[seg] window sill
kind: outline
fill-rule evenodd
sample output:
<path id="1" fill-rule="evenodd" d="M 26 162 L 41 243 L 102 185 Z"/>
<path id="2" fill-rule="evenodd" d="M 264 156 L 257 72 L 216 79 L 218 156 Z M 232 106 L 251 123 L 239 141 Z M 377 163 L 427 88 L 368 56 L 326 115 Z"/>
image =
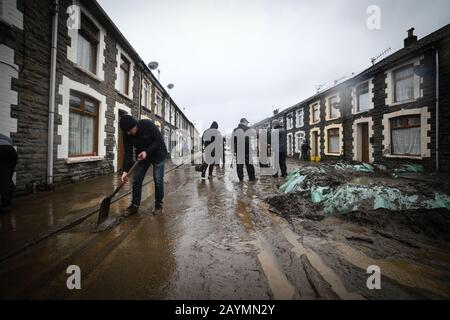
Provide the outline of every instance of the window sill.
<path id="1" fill-rule="evenodd" d="M 66 164 L 72 164 L 90 162 L 100 161 L 104 160 L 104 157 L 102 156 L 84 156 L 80 157 L 74 157 L 66 159 Z"/>
<path id="2" fill-rule="evenodd" d="M 363 114 L 368 112 L 372 110 L 374 108 L 368 108 L 370 109 L 360 111 L 356 111 L 352 110 L 352 114 L 355 115 Z"/>
<path id="3" fill-rule="evenodd" d="M 123 93 L 120 91 L 116 89 L 115 91 L 121 96 L 126 99 L 132 102 L 133 102 L 133 98 L 132 100 L 131 96 L 127 95 L 128 94 Z"/>
<path id="4" fill-rule="evenodd" d="M 104 81 L 96 75 L 80 66 L 81 65 L 75 64 L 75 68 L 80 71 L 86 75 L 87 75 L 95 80 L 99 82 L 100 82 Z"/>
<path id="5" fill-rule="evenodd" d="M 325 121 L 332 121 L 337 120 L 341 118 L 339 115 L 338 117 L 332 118 L 326 118 Z"/>
<path id="6" fill-rule="evenodd" d="M 398 106 L 400 105 L 412 103 L 417 101 L 419 99 L 412 99 L 408 100 L 397 102 L 390 103 L 388 106 Z"/>
<path id="7" fill-rule="evenodd" d="M 342 156 L 342 154 L 336 153 L 331 153 L 325 152 L 324 154 L 327 156 L 334 156 L 338 157 Z"/>
<path id="8" fill-rule="evenodd" d="M 319 124 L 320 123 L 320 119 L 319 121 L 311 123 L 310 122 L 310 126 Z"/>
<path id="9" fill-rule="evenodd" d="M 425 156 L 421 156 L 403 155 L 399 155 L 385 154 L 384 157 L 389 158 L 409 159 L 421 160 L 425 158 Z"/>

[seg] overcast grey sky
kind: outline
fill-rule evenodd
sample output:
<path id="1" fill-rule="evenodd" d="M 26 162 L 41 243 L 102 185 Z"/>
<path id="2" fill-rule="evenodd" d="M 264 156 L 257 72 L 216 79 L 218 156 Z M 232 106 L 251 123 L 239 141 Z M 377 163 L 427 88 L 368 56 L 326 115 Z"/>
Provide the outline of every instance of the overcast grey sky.
<path id="1" fill-rule="evenodd" d="M 450 22 L 450 0 L 326 0 L 132 0 L 98 0 L 102 6 L 143 59 L 147 62 L 158 61 L 160 65 L 162 84 L 175 83 L 172 96 L 180 107 L 185 107 L 187 115 L 202 128 L 217 120 L 221 129 L 233 129 L 241 117 L 245 117 L 253 123 L 263 119 L 272 113 L 273 106 L 284 109 L 315 93 L 315 85 L 320 84 L 331 84 L 336 79 L 361 71 L 370 65 L 370 58 L 391 46 L 392 53 L 401 48 L 408 28 L 415 27 L 417 35 L 421 38 Z M 369 5 L 378 5 L 381 10 L 381 30 L 369 30 L 365 24 L 369 15 L 365 12 Z"/>

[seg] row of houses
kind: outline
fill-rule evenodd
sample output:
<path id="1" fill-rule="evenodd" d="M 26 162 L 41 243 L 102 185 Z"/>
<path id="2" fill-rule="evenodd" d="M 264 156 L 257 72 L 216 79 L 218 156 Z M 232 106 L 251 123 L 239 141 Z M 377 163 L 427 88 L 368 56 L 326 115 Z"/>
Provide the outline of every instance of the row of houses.
<path id="1" fill-rule="evenodd" d="M 160 128 L 172 156 L 191 153 L 199 136 L 195 125 L 189 120 L 113 22 L 97 2 L 92 0 L 43 0 L 37 1 L 15 0 L 1 0 L 0 5 L 0 132 L 11 138 L 19 156 L 15 177 L 17 189 L 23 192 L 46 188 L 52 185 L 67 183 L 86 179 L 120 170 L 123 159 L 122 135 L 118 125 L 119 117 L 123 114 L 130 114 L 140 119 L 151 119 Z"/>
<path id="2" fill-rule="evenodd" d="M 284 123 L 288 138 L 288 155 L 298 157 L 301 150 L 301 146 L 305 138 L 310 143 L 312 156 L 319 156 L 324 160 L 342 160 L 395 165 L 404 162 L 420 163 L 430 170 L 450 171 L 450 24 L 419 40 L 414 34 L 414 29 L 408 30 L 408 36 L 404 41 L 404 47 L 358 74 L 316 94 L 280 112 L 274 111 L 273 115 L 257 123 L 253 127 L 257 129 L 271 128 L 273 120 L 277 119 Z"/>

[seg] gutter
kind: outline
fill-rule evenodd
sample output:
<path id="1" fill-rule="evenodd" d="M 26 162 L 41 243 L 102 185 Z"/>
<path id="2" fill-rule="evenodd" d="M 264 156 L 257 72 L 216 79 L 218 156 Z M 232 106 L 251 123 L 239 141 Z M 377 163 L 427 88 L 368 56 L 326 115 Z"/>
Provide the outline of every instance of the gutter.
<path id="1" fill-rule="evenodd" d="M 53 156 L 54 138 L 54 118 L 55 108 L 56 86 L 56 69 L 57 51 L 58 29 L 59 0 L 54 0 L 51 7 L 52 19 L 52 34 L 51 51 L 50 70 L 49 93 L 48 136 L 47 163 L 47 184 L 48 186 L 52 185 L 53 181 L 53 166 L 54 160 Z"/>

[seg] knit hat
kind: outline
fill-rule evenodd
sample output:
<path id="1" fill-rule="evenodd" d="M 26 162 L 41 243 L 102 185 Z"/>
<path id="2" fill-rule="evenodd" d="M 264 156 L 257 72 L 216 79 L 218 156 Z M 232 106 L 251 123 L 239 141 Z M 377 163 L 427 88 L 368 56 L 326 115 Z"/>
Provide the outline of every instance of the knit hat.
<path id="1" fill-rule="evenodd" d="M 274 120 L 272 123 L 273 128 L 276 128 L 281 127 L 281 122 L 278 120 Z"/>
<path id="2" fill-rule="evenodd" d="M 210 127 L 210 128 L 214 129 L 218 129 L 218 123 L 215 121 L 213 121 Z"/>
<path id="3" fill-rule="evenodd" d="M 138 124 L 137 120 L 130 115 L 122 115 L 120 119 L 120 128 L 124 131 L 128 131 L 133 128 Z"/>

